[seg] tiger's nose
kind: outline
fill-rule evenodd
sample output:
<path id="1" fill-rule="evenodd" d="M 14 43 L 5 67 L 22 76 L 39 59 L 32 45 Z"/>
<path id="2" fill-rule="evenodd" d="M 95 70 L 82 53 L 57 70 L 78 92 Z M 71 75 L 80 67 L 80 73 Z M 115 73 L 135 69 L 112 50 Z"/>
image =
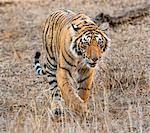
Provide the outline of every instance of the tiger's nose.
<path id="1" fill-rule="evenodd" d="M 96 57 L 92 58 L 92 61 L 96 62 L 98 59 L 99 58 Z"/>

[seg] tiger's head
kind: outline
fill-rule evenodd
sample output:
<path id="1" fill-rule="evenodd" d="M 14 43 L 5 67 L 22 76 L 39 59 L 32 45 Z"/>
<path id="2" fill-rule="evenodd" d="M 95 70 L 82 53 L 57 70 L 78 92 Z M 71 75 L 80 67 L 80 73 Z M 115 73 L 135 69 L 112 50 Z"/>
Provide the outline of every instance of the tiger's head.
<path id="1" fill-rule="evenodd" d="M 72 28 L 73 36 L 71 46 L 70 48 L 73 55 L 77 57 L 80 57 L 84 63 L 85 64 L 89 67 L 92 68 L 96 66 L 98 59 L 99 59 L 103 56 L 102 55 L 108 48 L 110 44 L 110 40 L 104 32 L 100 30 L 98 26 L 91 20 L 86 15 L 85 17 L 81 17 L 81 18 L 72 22 Z"/>

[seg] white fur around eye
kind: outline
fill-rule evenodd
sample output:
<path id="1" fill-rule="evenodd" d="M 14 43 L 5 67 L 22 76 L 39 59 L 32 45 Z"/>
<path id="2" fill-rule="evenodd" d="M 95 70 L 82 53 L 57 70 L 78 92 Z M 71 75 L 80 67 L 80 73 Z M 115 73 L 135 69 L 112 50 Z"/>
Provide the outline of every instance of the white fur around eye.
<path id="1" fill-rule="evenodd" d="M 97 35 L 96 38 L 97 43 L 98 42 L 102 42 L 103 41 L 101 35 Z"/>
<path id="2" fill-rule="evenodd" d="M 74 24 L 73 26 L 72 24 L 73 28 L 77 29 L 75 28 L 78 28 L 77 25 Z"/>
<path id="3" fill-rule="evenodd" d="M 90 42 L 90 37 L 85 35 L 82 37 L 82 41 L 83 43 Z"/>

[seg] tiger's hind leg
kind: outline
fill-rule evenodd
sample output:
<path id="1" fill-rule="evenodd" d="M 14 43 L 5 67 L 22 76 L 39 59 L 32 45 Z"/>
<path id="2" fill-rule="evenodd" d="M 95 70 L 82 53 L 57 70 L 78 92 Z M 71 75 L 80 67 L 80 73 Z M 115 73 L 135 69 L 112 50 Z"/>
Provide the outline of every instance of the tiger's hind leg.
<path id="1" fill-rule="evenodd" d="M 58 117 L 62 116 L 64 112 L 63 109 L 63 101 L 60 90 L 57 83 L 56 75 L 57 67 L 56 62 L 51 62 L 51 60 L 47 59 L 48 61 L 46 65 L 47 81 L 48 79 L 49 87 L 49 92 L 51 99 L 51 104 L 50 102 L 52 114 L 55 116 L 53 117 Z"/>
<path id="2" fill-rule="evenodd" d="M 55 116 L 53 117 L 58 117 L 64 114 L 62 106 L 63 102 L 61 95 L 60 90 L 58 87 L 56 77 L 57 66 L 55 61 L 51 60 L 50 61 L 47 57 L 47 64 L 44 65 L 44 70 L 42 67 L 39 60 L 40 58 L 40 54 L 41 56 L 40 52 L 36 52 L 35 56 L 34 67 L 37 75 L 46 75 L 48 83 L 49 83 L 49 89 L 50 101 L 50 105 L 52 113 Z"/>

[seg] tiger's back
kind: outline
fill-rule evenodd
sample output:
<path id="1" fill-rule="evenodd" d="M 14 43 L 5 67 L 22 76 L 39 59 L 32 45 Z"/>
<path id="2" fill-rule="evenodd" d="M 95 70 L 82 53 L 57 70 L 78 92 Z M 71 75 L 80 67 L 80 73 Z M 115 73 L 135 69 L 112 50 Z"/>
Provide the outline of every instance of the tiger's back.
<path id="1" fill-rule="evenodd" d="M 60 10 L 58 11 L 57 11 L 51 14 L 47 19 L 44 27 L 43 34 L 43 41 L 47 52 L 48 51 L 54 51 L 52 52 L 57 53 L 59 51 L 60 47 L 59 44 L 60 46 L 60 37 L 62 37 L 62 34 L 61 33 L 64 28 L 66 28 L 67 24 L 69 24 L 69 23 L 75 15 L 76 14 L 72 12 L 67 10 Z M 52 48 L 55 47 L 55 49 Z"/>

